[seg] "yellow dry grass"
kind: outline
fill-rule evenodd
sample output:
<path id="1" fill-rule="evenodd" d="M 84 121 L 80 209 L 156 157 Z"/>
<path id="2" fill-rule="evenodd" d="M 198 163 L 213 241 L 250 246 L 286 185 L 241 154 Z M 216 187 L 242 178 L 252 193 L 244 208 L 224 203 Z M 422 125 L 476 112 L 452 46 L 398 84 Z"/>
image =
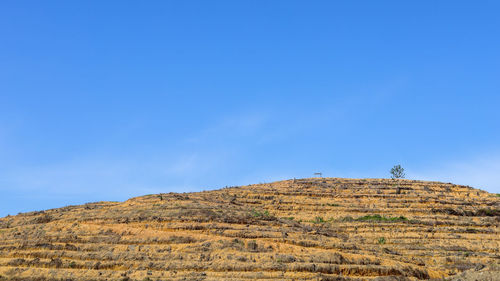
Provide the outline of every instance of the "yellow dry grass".
<path id="1" fill-rule="evenodd" d="M 309 178 L 183 194 L 172 193 L 142 196 L 122 202 L 100 202 L 11 216 L 0 219 L 0 280 L 285 280 L 371 280 L 381 276 L 394 276 L 395 280 L 409 280 L 443 278 L 467 270 L 497 264 L 500 256 L 500 198 L 494 194 L 464 186 L 434 182 L 404 180 L 398 181 L 399 189 L 393 180 L 372 179 Z"/>

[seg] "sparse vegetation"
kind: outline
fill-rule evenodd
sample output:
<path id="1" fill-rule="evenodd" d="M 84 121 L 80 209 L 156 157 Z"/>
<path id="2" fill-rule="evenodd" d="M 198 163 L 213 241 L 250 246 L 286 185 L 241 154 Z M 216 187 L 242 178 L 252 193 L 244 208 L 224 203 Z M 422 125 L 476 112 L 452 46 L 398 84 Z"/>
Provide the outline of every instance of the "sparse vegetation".
<path id="1" fill-rule="evenodd" d="M 369 221 L 388 222 L 393 222 L 408 221 L 408 219 L 407 218 L 403 216 L 395 217 L 385 217 L 377 214 L 375 215 L 368 215 L 354 219 L 357 221 Z"/>
<path id="2" fill-rule="evenodd" d="M 355 221 L 353 220 L 355 219 L 350 216 L 345 216 L 347 217 L 343 217 L 341 220 L 341 221 L 346 222 L 350 222 Z"/>
<path id="3" fill-rule="evenodd" d="M 264 211 L 252 210 L 252 215 L 255 217 L 262 217 L 267 218 L 271 217 L 270 212 L 266 210 Z"/>
<path id="4" fill-rule="evenodd" d="M 340 205 L 341 204 L 331 203 L 326 203 L 327 206 L 335 207 L 339 207 Z"/>
<path id="5" fill-rule="evenodd" d="M 322 179 L 301 179 L 189 194 L 164 193 L 133 198 L 125 202 L 100 202 L 0 218 L 0 275 L 7 280 L 136 280 L 362 280 L 382 276 L 393 276 L 402 280 L 438 279 L 478 265 L 494 263 L 500 254 L 498 233 L 500 213 L 498 209 L 499 197 L 472 188 L 432 182 L 385 180 Z M 395 182 L 406 192 L 394 197 Z"/>
<path id="6" fill-rule="evenodd" d="M 318 216 L 311 222 L 316 223 L 323 223 L 327 222 L 323 219 L 323 217 Z"/>
<path id="7" fill-rule="evenodd" d="M 482 208 L 477 211 L 476 211 L 475 215 L 478 216 L 500 216 L 500 209 L 484 208 Z"/>
<path id="8" fill-rule="evenodd" d="M 251 251 L 257 251 L 258 249 L 258 245 L 256 241 L 254 240 L 252 240 L 247 242 L 247 249 Z"/>

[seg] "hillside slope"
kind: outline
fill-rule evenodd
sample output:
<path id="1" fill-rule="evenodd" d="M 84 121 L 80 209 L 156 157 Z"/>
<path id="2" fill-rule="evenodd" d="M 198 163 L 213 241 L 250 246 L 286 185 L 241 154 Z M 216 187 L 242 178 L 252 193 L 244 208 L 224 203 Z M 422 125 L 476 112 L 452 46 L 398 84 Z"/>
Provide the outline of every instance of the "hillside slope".
<path id="1" fill-rule="evenodd" d="M 396 186 L 392 180 L 371 179 L 313 178 L 227 188 L 213 191 L 179 194 L 172 193 L 142 196 L 122 202 L 102 202 L 22 214 L 0 218 L 0 280 L 243 280 L 250 279 L 271 280 L 406 280 L 439 278 L 498 264 L 500 257 L 500 197 L 477 189 L 445 183 L 403 180 Z"/>

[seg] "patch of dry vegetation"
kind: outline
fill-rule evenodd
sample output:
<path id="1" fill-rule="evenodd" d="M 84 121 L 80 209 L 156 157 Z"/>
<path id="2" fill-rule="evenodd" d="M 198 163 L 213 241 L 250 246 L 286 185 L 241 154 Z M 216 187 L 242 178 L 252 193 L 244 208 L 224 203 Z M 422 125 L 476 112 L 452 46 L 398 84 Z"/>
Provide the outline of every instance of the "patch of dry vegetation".
<path id="1" fill-rule="evenodd" d="M 184 194 L 173 193 L 136 197 L 121 203 L 101 202 L 21 214 L 0 219 L 0 280 L 270 280 L 376 280 L 381 277 L 391 280 L 410 280 L 440 278 L 454 275 L 465 271 L 494 267 L 500 257 L 500 237 L 498 230 L 500 223 L 500 196 L 468 187 L 434 182 L 401 180 L 396 190 L 391 180 L 357 180 L 330 178 L 321 179 L 315 178 L 227 188 L 221 190 Z"/>

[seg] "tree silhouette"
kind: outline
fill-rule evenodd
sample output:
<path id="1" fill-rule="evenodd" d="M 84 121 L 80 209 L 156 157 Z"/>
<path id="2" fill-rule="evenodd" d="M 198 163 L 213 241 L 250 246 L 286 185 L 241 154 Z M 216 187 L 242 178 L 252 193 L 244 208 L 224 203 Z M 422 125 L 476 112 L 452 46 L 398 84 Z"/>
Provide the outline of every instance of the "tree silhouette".
<path id="1" fill-rule="evenodd" d="M 401 167 L 401 165 L 395 165 L 390 171 L 392 180 L 393 179 L 398 179 L 405 178 L 404 168 Z"/>
<path id="2" fill-rule="evenodd" d="M 391 178 L 395 181 L 396 181 L 405 177 L 404 168 L 400 167 L 402 166 L 398 164 L 399 165 L 395 165 L 390 171 L 391 175 Z M 400 194 L 401 193 L 401 189 L 398 183 L 396 182 L 394 186 L 396 187 L 396 194 Z"/>

